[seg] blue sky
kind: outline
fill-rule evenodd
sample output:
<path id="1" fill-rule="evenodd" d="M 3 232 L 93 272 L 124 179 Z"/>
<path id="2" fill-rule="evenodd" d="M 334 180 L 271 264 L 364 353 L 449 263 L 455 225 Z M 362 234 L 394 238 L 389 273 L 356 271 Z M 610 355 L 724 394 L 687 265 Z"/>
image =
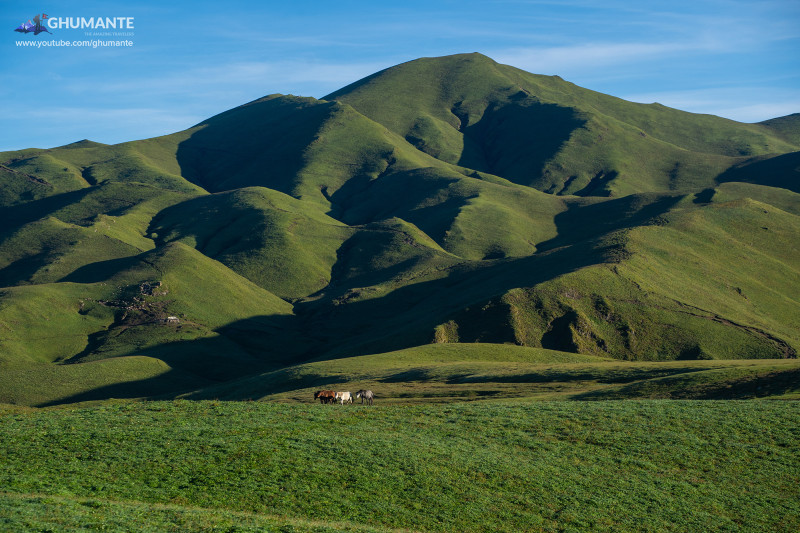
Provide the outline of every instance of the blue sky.
<path id="1" fill-rule="evenodd" d="M 87 138 L 107 144 L 166 134 L 185 129 L 212 115 L 267 94 L 280 93 L 319 97 L 373 72 L 414 58 L 476 51 L 533 73 L 553 74 L 584 87 L 634 101 L 659 103 L 692 112 L 709 113 L 745 122 L 755 122 L 800 111 L 800 3 L 795 0 L 769 1 L 697 0 L 588 2 L 579 0 L 409 1 L 387 3 L 341 0 L 336 2 L 208 1 L 89 1 L 27 2 L 3 0 L 0 9 L 5 35 L 0 42 L 0 150 L 57 146 Z M 114 39 L 118 37 L 84 37 L 83 30 L 57 29 L 38 35 L 17 33 L 12 30 L 41 11 L 52 17 L 134 17 L 134 27 L 131 48 L 19 47 L 17 41 Z"/>

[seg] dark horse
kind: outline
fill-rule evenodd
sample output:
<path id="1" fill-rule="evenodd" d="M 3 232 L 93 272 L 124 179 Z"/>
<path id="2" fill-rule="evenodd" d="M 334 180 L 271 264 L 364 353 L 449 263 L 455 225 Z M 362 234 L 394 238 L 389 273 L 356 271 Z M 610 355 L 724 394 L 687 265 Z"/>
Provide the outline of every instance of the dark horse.
<path id="1" fill-rule="evenodd" d="M 321 390 L 314 393 L 314 398 L 320 400 L 321 404 L 332 403 L 335 401 L 335 397 L 336 393 L 331 390 Z"/>
<path id="2" fill-rule="evenodd" d="M 361 398 L 361 402 L 363 405 L 365 398 L 369 406 L 373 404 L 374 395 L 371 390 L 365 390 L 361 389 L 356 394 L 356 398 Z"/>

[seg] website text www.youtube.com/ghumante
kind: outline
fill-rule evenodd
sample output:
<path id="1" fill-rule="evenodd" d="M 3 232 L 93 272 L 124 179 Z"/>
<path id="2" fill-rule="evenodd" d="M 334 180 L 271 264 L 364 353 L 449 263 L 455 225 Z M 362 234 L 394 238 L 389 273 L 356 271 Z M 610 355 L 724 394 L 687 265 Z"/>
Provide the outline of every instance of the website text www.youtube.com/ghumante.
<path id="1" fill-rule="evenodd" d="M 54 39 L 52 40 L 30 41 L 16 41 L 16 46 L 21 47 L 32 47 L 36 48 L 47 47 L 84 47 L 93 48 L 116 47 L 132 47 L 134 44 L 132 40 L 100 40 L 96 39 L 86 40 L 75 40 L 71 41 Z"/>

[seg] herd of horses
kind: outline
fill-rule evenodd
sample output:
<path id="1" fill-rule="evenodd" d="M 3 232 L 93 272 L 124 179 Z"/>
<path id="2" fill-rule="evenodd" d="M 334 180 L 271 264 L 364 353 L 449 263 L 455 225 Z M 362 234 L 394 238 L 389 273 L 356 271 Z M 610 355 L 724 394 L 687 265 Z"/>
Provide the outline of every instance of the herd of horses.
<path id="1" fill-rule="evenodd" d="M 319 399 L 321 404 L 335 403 L 338 401 L 342 406 L 346 402 L 353 404 L 353 395 L 348 391 L 319 390 L 314 395 L 315 400 Z M 355 397 L 357 399 L 361 399 L 362 406 L 366 400 L 368 405 L 373 405 L 374 395 L 372 391 L 363 389 L 356 392 Z"/>

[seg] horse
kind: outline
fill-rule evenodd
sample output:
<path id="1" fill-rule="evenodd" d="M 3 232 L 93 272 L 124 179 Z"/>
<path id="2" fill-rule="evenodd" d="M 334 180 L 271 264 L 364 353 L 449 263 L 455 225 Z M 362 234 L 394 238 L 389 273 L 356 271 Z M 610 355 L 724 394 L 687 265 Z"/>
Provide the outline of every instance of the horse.
<path id="1" fill-rule="evenodd" d="M 352 397 L 350 392 L 348 391 L 344 391 L 346 392 L 336 392 L 335 395 L 335 399 L 340 401 L 341 405 L 343 405 L 345 401 L 349 402 L 351 405 L 353 402 Z"/>
<path id="2" fill-rule="evenodd" d="M 336 397 L 336 393 L 331 390 L 320 390 L 315 393 L 314 396 L 315 399 L 319 399 L 321 404 L 330 403 L 334 402 Z"/>
<path id="3" fill-rule="evenodd" d="M 356 398 L 361 398 L 361 404 L 363 405 L 366 398 L 368 405 L 373 405 L 374 393 L 370 390 L 365 390 L 361 389 L 356 394 Z"/>

